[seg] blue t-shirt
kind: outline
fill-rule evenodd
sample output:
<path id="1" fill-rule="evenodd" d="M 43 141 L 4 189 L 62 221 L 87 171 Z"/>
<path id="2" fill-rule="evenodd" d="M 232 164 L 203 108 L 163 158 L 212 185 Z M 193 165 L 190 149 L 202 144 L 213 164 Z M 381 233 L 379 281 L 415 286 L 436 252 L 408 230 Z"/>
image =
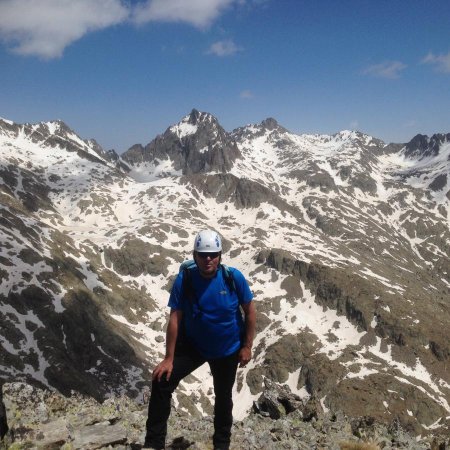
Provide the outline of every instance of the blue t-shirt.
<path id="1" fill-rule="evenodd" d="M 234 280 L 237 292 L 233 291 L 230 295 L 230 290 L 223 276 L 222 270 L 219 266 L 215 276 L 211 279 L 207 279 L 201 276 L 197 267 L 189 269 L 199 308 L 192 309 L 192 302 L 196 301 L 184 298 L 182 285 L 183 281 L 183 272 L 180 272 L 173 285 L 170 296 L 168 306 L 173 309 L 183 311 L 183 320 L 187 338 L 204 358 L 209 359 L 221 358 L 229 355 L 240 349 L 244 328 L 244 324 L 239 305 L 248 303 L 252 301 L 253 295 L 242 273 L 236 269 L 229 268 Z"/>

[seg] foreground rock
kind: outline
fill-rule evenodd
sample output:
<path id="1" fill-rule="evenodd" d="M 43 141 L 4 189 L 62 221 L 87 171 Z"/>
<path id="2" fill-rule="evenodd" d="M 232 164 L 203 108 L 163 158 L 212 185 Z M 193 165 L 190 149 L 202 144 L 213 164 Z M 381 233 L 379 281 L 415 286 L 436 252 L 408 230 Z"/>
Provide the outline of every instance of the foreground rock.
<path id="1" fill-rule="evenodd" d="M 78 395 L 64 397 L 56 392 L 44 391 L 22 383 L 11 383 L 4 386 L 4 395 L 11 429 L 0 448 L 14 450 L 35 448 L 44 449 L 99 449 L 106 448 L 129 449 L 140 449 L 144 438 L 146 414 L 146 406 L 143 399 L 136 401 L 124 396 L 111 398 L 100 404 L 91 398 Z M 415 450 L 436 449 L 447 449 L 450 443 L 447 436 L 429 436 L 423 439 L 415 438 L 407 433 L 395 422 L 388 426 L 379 424 L 369 417 L 351 419 L 339 414 L 335 415 L 324 414 L 319 403 L 312 400 L 305 403 L 289 391 L 287 387 L 268 382 L 265 390 L 254 406 L 254 412 L 244 420 L 234 424 L 232 449 L 302 449 L 332 449 L 359 448 L 367 450 L 381 448 L 388 449 L 399 448 Z M 212 418 L 208 417 L 198 420 L 174 408 L 169 424 L 168 448 L 177 449 L 207 450 L 211 448 L 211 438 L 213 430 Z M 349 446 L 360 442 L 361 447 Z"/>

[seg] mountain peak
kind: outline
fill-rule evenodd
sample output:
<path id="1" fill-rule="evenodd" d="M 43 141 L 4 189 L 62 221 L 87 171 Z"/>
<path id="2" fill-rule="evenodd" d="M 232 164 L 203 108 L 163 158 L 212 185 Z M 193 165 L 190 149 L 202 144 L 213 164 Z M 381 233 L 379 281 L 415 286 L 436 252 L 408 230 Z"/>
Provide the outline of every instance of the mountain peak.
<path id="1" fill-rule="evenodd" d="M 279 125 L 277 121 L 274 118 L 270 117 L 261 122 L 261 126 L 269 130 L 273 130 L 279 127 Z"/>
<path id="2" fill-rule="evenodd" d="M 371 146 L 384 147 L 384 142 L 369 135 L 360 131 L 354 130 L 342 130 L 332 135 L 332 139 L 337 142 L 345 143 L 348 142 L 356 142 L 364 146 Z"/>
<path id="3" fill-rule="evenodd" d="M 192 125 L 198 125 L 201 123 L 210 123 L 217 122 L 217 120 L 214 116 L 209 113 L 201 112 L 195 109 L 192 109 L 191 113 L 182 120 L 183 123 L 188 123 Z"/>
<path id="4" fill-rule="evenodd" d="M 9 125 L 14 125 L 14 122 L 2 117 L 0 117 L 0 121 L 1 121 Z"/>
<path id="5" fill-rule="evenodd" d="M 188 117 L 189 117 L 189 122 L 193 124 L 197 124 L 201 117 L 201 113 L 197 110 L 196 109 L 192 109 L 192 110 Z"/>
<path id="6" fill-rule="evenodd" d="M 168 128 L 164 134 L 158 137 L 144 147 L 134 146 L 122 155 L 123 159 L 132 164 L 148 161 L 157 164 L 162 160 L 171 160 L 171 169 L 164 172 L 172 174 L 181 170 L 183 174 L 199 173 L 212 171 L 225 172 L 231 169 L 235 159 L 241 156 L 236 144 L 222 127 L 213 115 L 194 109 L 176 124 Z"/>
<path id="7" fill-rule="evenodd" d="M 31 125 L 32 130 L 38 130 L 42 132 L 45 130 L 51 135 L 57 134 L 59 135 L 63 134 L 64 135 L 72 134 L 74 135 L 76 134 L 66 123 L 61 120 L 53 120 L 45 122 L 41 122 Z"/>
<path id="8" fill-rule="evenodd" d="M 417 159 L 421 160 L 427 157 L 435 157 L 439 154 L 441 146 L 446 143 L 450 142 L 450 133 L 448 134 L 435 134 L 430 138 L 426 135 L 418 134 L 409 142 L 405 146 L 404 154 L 407 158 L 412 159 Z"/>
<path id="9" fill-rule="evenodd" d="M 201 126 L 201 128 L 213 126 L 219 126 L 217 119 L 213 115 L 193 109 L 190 114 L 186 115 L 182 120 L 173 126 L 169 127 L 168 131 L 177 135 L 181 139 L 187 136 L 196 134 Z"/>
<path id="10" fill-rule="evenodd" d="M 275 131 L 283 133 L 290 133 L 290 131 L 284 127 L 279 124 L 277 120 L 271 117 L 269 117 L 265 119 L 257 126 L 262 130 L 270 132 Z"/>

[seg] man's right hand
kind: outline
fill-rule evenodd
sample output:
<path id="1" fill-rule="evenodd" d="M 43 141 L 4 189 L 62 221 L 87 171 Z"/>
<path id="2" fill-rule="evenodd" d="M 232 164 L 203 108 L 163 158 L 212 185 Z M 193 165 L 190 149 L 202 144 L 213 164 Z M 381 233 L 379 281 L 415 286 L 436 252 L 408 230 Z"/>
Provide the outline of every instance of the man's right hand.
<path id="1" fill-rule="evenodd" d="M 157 380 L 158 382 L 160 381 L 164 374 L 166 374 L 166 380 L 169 381 L 173 368 L 173 359 L 171 358 L 166 358 L 157 365 L 153 371 L 152 376 L 152 381 Z"/>

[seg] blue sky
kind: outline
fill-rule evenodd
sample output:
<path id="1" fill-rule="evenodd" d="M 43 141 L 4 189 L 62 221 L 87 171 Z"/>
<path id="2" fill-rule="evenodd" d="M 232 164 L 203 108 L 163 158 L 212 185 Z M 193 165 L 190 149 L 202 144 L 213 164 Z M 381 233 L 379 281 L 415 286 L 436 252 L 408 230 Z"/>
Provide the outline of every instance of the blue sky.
<path id="1" fill-rule="evenodd" d="M 417 134 L 450 133 L 450 2 L 446 0 L 96 0 L 0 0 L 0 116 L 19 123 L 62 119 L 84 139 L 94 138 L 105 148 L 123 152 L 135 143 L 146 144 L 195 108 L 215 115 L 226 131 L 273 116 L 279 123 L 295 133 L 332 134 L 344 129 L 356 129 L 389 142 L 407 142 Z"/>

